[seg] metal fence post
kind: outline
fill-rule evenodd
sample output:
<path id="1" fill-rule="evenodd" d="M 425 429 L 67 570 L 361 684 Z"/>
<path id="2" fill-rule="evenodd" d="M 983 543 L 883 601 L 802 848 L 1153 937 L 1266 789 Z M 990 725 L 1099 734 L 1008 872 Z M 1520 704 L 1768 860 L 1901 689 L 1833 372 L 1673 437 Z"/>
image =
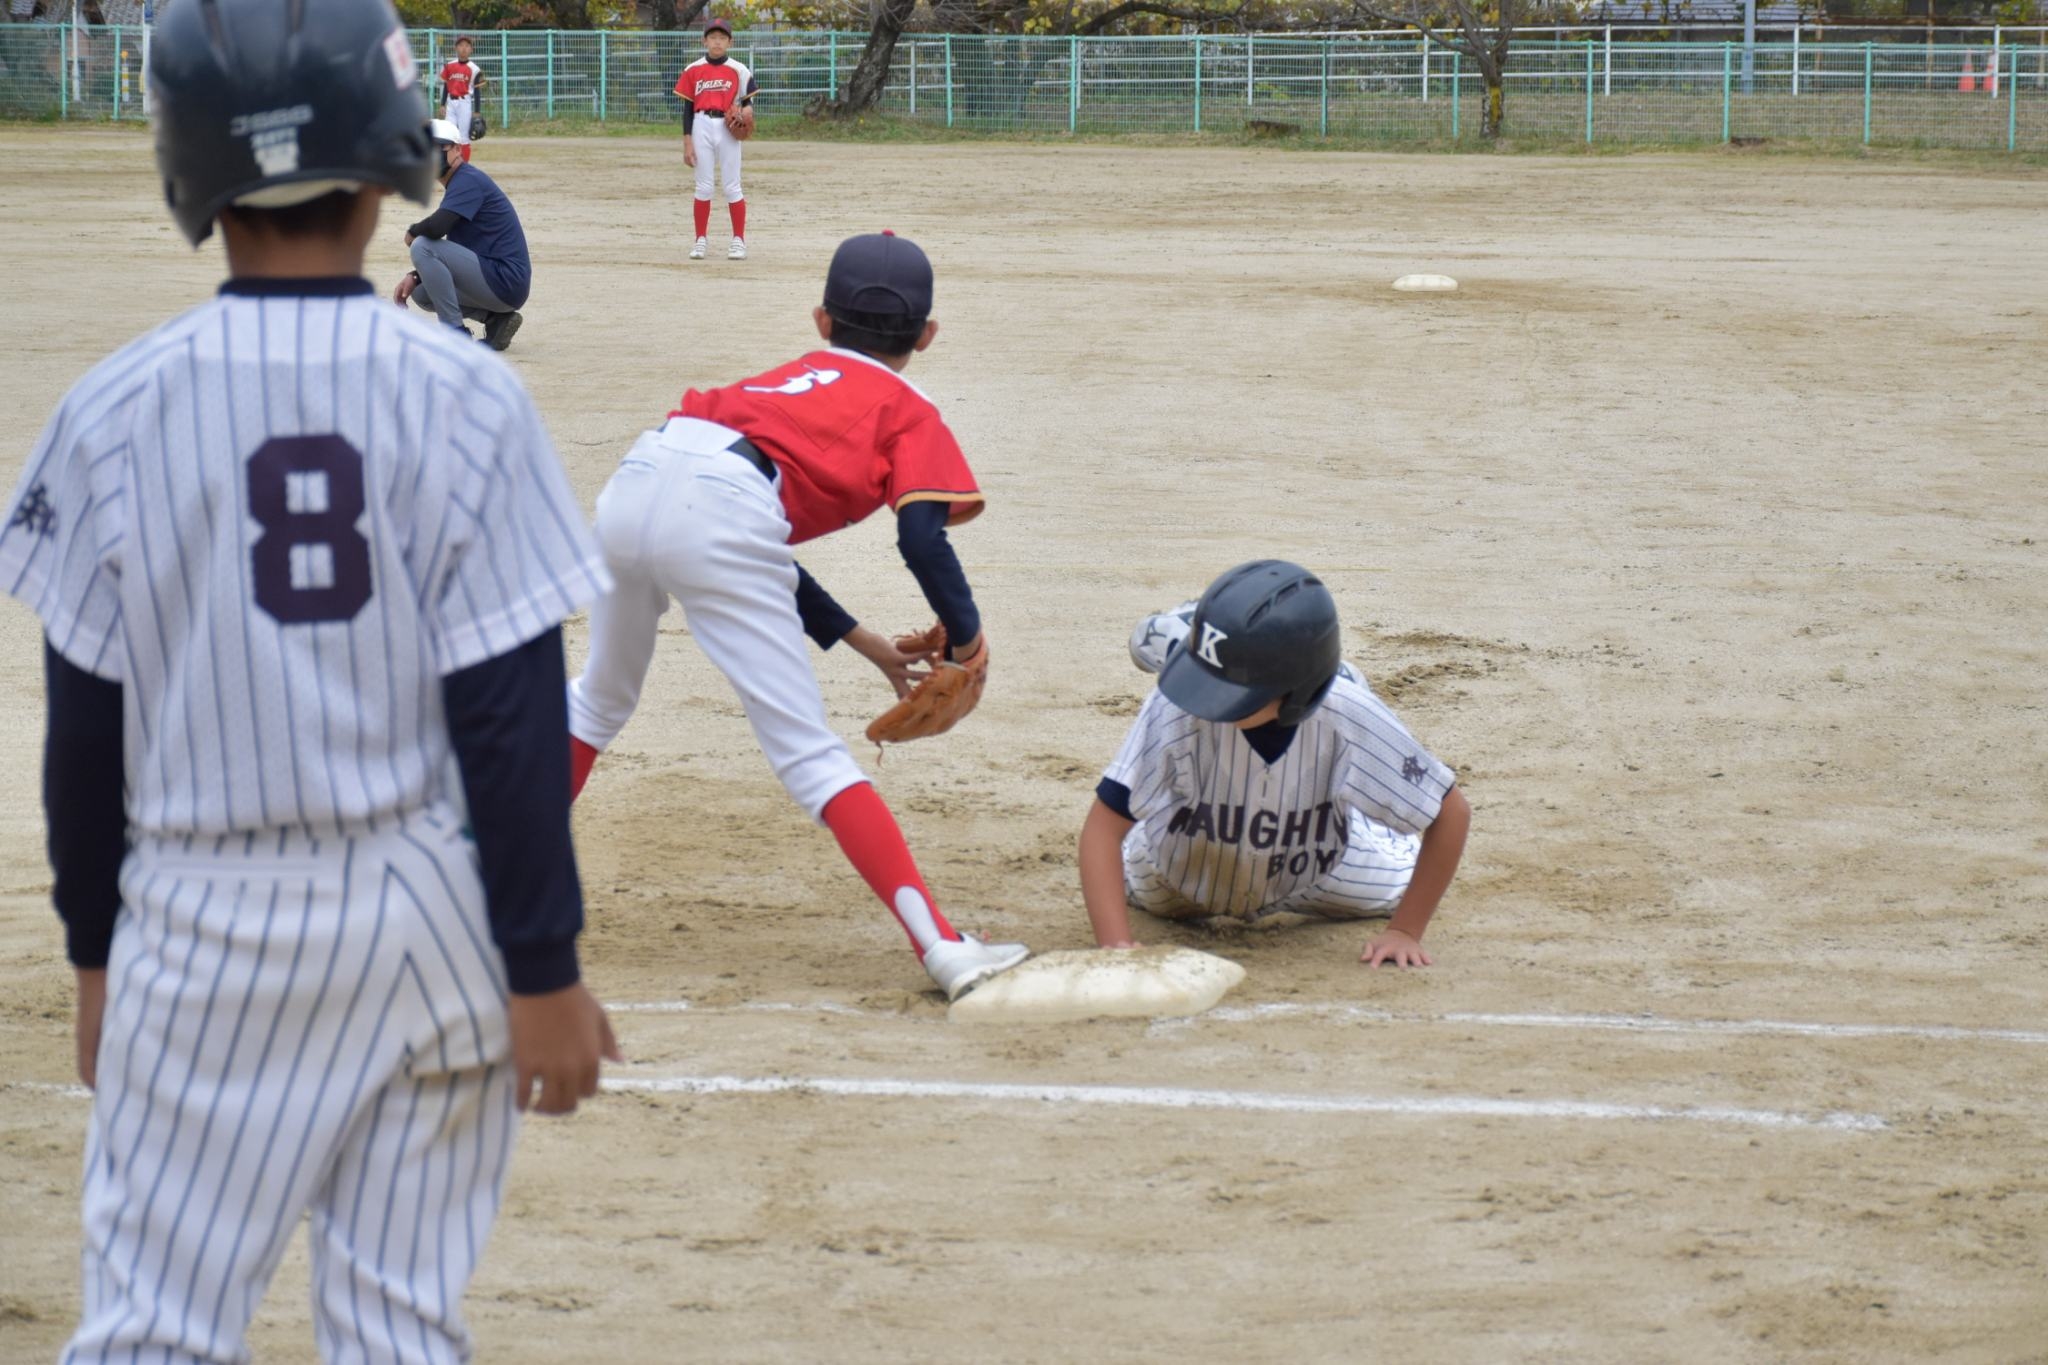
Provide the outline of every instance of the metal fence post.
<path id="1" fill-rule="evenodd" d="M 1319 136 L 1327 138 L 1329 129 L 1329 85 L 1331 62 L 1331 44 L 1329 39 L 1325 38 L 1322 44 L 1321 59 L 1320 126 Z"/>
<path id="2" fill-rule="evenodd" d="M 68 110 L 70 93 L 72 52 L 75 41 L 72 23 L 66 22 L 59 27 L 60 66 L 59 75 L 60 119 L 68 120 Z"/>
<path id="3" fill-rule="evenodd" d="M 599 50 L 600 64 L 598 97 L 600 122 L 605 121 L 608 116 L 608 30 L 599 30 Z"/>
<path id="4" fill-rule="evenodd" d="M 546 104 L 547 118 L 552 121 L 555 115 L 555 30 L 551 29 L 547 32 L 546 53 Z"/>
<path id="5" fill-rule="evenodd" d="M 1193 131 L 1199 134 L 1202 130 L 1202 52 L 1201 37 L 1198 33 L 1193 40 Z"/>
<path id="6" fill-rule="evenodd" d="M 1872 120 L 1872 96 L 1874 57 L 1874 44 L 1866 41 L 1865 48 L 1863 117 L 1863 143 L 1868 146 L 1871 142 Z"/>
<path id="7" fill-rule="evenodd" d="M 1421 92 L 1422 101 L 1426 103 L 1429 98 L 1429 77 L 1430 39 L 1428 31 L 1424 31 L 1422 35 Z"/>
<path id="8" fill-rule="evenodd" d="M 1612 96 L 1612 29 L 1610 24 L 1604 29 L 1603 48 L 1603 96 Z"/>
<path id="9" fill-rule="evenodd" d="M 2020 80 L 2020 68 L 2019 61 L 2020 47 L 2018 43 L 2011 49 L 2010 70 L 2007 92 L 2008 98 L 2008 129 L 2007 148 L 2009 152 L 2017 150 L 2017 99 Z"/>
<path id="10" fill-rule="evenodd" d="M 1724 145 L 1730 141 L 1732 103 L 1733 43 L 1724 41 L 1723 46 L 1724 59 L 1723 68 L 1723 116 L 1722 139 Z"/>
<path id="11" fill-rule="evenodd" d="M 917 43 L 913 40 L 909 45 L 909 113 L 914 118 L 917 112 L 918 73 L 917 68 Z"/>
<path id="12" fill-rule="evenodd" d="M 1461 95 L 1460 79 L 1461 75 L 1461 53 L 1454 51 L 1453 56 L 1452 87 L 1452 127 L 1451 136 L 1454 143 L 1459 139 Z"/>
<path id="13" fill-rule="evenodd" d="M 1069 60 L 1070 64 L 1070 78 L 1069 133 L 1077 131 L 1080 94 L 1080 53 L 1078 36 L 1072 36 L 1070 40 Z"/>
<path id="14" fill-rule="evenodd" d="M 1791 66 L 1791 93 L 1795 98 L 1799 93 L 1800 71 L 1800 39 L 1801 29 L 1795 25 L 1792 35 Z"/>
<path id="15" fill-rule="evenodd" d="M 834 101 L 838 100 L 837 61 L 837 33 L 835 29 L 828 34 L 828 79 L 830 88 L 828 99 Z"/>
<path id="16" fill-rule="evenodd" d="M 509 68 L 509 31 L 501 29 L 499 72 L 498 83 L 501 93 L 501 127 L 509 126 L 509 95 L 510 91 Z"/>
<path id="17" fill-rule="evenodd" d="M 1247 109 L 1254 105 L 1254 68 L 1256 35 L 1249 33 L 1246 37 L 1246 81 L 1245 92 Z"/>
<path id="18" fill-rule="evenodd" d="M 113 69 L 112 119 L 118 122 L 121 117 L 122 93 L 121 28 L 121 24 L 112 25 L 112 48 L 115 58 Z"/>
<path id="19" fill-rule="evenodd" d="M 1590 146 L 1594 139 L 1594 92 L 1595 56 L 1592 44 L 1586 43 L 1585 79 L 1585 142 Z"/>
<path id="20" fill-rule="evenodd" d="M 944 50 L 945 100 L 946 110 L 946 127 L 951 128 L 954 124 L 953 37 L 948 33 L 945 37 Z"/>

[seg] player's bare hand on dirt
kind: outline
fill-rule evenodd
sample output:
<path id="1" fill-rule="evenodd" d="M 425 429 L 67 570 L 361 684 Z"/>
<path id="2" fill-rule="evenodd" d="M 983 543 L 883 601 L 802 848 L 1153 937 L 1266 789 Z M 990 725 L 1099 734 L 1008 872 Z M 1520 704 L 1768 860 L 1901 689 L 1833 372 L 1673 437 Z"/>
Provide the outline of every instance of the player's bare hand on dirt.
<path id="1" fill-rule="evenodd" d="M 82 1083 L 88 1088 L 96 1087 L 96 1064 L 106 1000 L 106 973 L 104 969 L 77 969 L 76 974 L 78 995 L 75 1028 L 77 1070 Z"/>
<path id="2" fill-rule="evenodd" d="M 401 306 L 407 303 L 420 282 L 416 272 L 408 272 L 399 281 L 393 292 L 393 302 Z"/>
<path id="3" fill-rule="evenodd" d="M 1383 964 L 1410 967 L 1433 966 L 1433 960 L 1417 940 L 1404 933 L 1390 928 L 1376 935 L 1369 941 L 1361 955 L 1360 961 L 1375 968 Z"/>
<path id="4" fill-rule="evenodd" d="M 930 654 L 913 648 L 905 649 L 897 642 L 865 627 L 857 626 L 843 638 L 848 645 L 875 665 L 891 683 L 899 699 L 906 697 L 929 675 Z"/>
<path id="5" fill-rule="evenodd" d="M 581 982 L 557 991 L 538 995 L 512 995 L 508 1005 L 517 1107 L 552 1115 L 573 1113 L 580 1100 L 597 1094 L 601 1060 L 624 1061 L 603 1007 Z"/>

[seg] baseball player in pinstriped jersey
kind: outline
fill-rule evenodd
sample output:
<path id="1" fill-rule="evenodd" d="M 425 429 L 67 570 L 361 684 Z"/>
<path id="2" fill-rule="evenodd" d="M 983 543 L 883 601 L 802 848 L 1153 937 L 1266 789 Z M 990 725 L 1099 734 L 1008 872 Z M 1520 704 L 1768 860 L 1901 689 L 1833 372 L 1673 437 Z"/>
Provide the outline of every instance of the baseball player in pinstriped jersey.
<path id="1" fill-rule="evenodd" d="M 520 1109 L 566 1112 L 595 1090 L 600 1054 L 617 1055 L 601 1010 L 579 981 L 580 893 L 568 826 L 560 620 L 607 589 L 608 579 L 530 399 L 494 355 L 394 313 L 359 275 L 385 193 L 424 200 L 433 181 L 426 109 L 404 33 L 386 0 L 181 0 L 164 13 L 151 54 L 159 159 L 174 219 L 196 246 L 220 223 L 232 276 L 219 295 L 116 353 L 71 390 L 31 454 L 0 537 L 0 584 L 42 618 L 48 705 L 44 790 L 57 904 L 78 978 L 78 1069 L 95 1091 L 85 1164 L 82 1316 L 65 1361 L 245 1361 L 244 1331 L 300 1217 L 311 1214 L 315 1335 L 327 1360 L 456 1361 L 470 1354 L 460 1300 L 496 1214 Z"/>
<path id="2" fill-rule="evenodd" d="M 1389 927 L 1367 942 L 1362 962 L 1429 965 L 1419 941 L 1458 865 L 1469 824 L 1469 808 L 1449 769 L 1427 752 L 1341 655 L 1341 632 L 1334 602 L 1323 584 L 1306 570 L 1280 561 L 1255 561 L 1224 573 L 1197 602 L 1146 618 L 1131 636 L 1132 659 L 1161 678 L 1101 781 L 1080 841 L 1083 894 L 1100 945 L 1132 946 L 1127 905 L 1167 918 L 1233 917 L 1250 920 L 1281 913 L 1344 919 L 1391 916 Z"/>

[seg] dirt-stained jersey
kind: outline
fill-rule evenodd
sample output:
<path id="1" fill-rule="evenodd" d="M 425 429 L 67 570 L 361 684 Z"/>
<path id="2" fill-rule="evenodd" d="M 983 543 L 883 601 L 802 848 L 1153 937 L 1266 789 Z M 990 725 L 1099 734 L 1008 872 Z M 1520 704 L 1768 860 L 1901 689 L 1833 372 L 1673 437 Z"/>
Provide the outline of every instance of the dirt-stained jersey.
<path id="1" fill-rule="evenodd" d="M 1157 691 L 1146 701 L 1105 778 L 1128 789 L 1130 816 L 1142 826 L 1159 876 L 1185 899 L 1219 914 L 1246 915 L 1273 904 L 1336 870 L 1343 857 L 1354 811 L 1400 834 L 1419 833 L 1434 821 L 1456 775 L 1428 752 L 1354 671 L 1342 669 L 1322 704 L 1302 722 L 1284 753 L 1268 764 L 1235 726 L 1192 717 Z"/>

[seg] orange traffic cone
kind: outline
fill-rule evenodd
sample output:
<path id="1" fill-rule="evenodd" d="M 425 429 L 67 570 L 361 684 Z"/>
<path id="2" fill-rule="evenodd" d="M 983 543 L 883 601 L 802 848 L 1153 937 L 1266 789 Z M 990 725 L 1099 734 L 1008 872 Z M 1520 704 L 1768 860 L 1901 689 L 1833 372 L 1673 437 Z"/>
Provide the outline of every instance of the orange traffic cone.
<path id="1" fill-rule="evenodd" d="M 1971 52 L 1965 51 L 1961 75 L 1957 89 L 1962 92 L 1974 92 L 1979 88 Z"/>

